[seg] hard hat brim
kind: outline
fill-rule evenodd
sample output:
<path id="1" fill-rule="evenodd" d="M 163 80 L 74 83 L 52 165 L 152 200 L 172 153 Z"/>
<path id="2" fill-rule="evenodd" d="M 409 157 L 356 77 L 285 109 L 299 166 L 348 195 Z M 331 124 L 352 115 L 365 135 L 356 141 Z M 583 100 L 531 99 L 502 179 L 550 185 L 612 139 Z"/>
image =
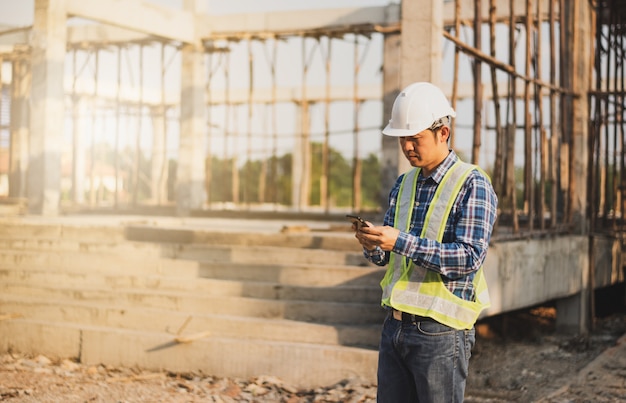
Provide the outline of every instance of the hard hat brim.
<path id="1" fill-rule="evenodd" d="M 428 128 L 429 127 L 426 127 L 420 130 L 410 129 L 400 129 L 391 127 L 391 124 L 387 124 L 387 125 L 382 131 L 383 134 L 388 136 L 395 137 L 408 137 L 413 136 Z"/>

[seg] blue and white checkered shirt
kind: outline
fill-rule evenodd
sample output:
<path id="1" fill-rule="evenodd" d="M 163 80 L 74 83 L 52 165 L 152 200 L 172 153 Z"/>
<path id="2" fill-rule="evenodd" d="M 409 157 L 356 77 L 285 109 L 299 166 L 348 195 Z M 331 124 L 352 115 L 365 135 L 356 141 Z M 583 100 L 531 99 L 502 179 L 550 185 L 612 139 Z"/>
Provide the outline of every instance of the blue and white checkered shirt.
<path id="1" fill-rule="evenodd" d="M 446 224 L 442 242 L 419 237 L 422 230 L 428 208 L 438 186 L 445 174 L 458 159 L 457 155 L 452 151 L 427 179 L 420 174 L 416 184 L 415 203 L 409 233 L 401 232 L 393 248 L 393 253 L 410 258 L 415 264 L 440 274 L 447 288 L 455 295 L 466 300 L 474 301 L 473 277 L 484 262 L 497 214 L 497 197 L 487 177 L 478 170 L 472 170 L 455 201 Z M 385 215 L 383 225 L 394 227 L 395 207 L 400 186 L 403 176 L 399 177 L 389 195 L 389 207 Z M 372 262 L 380 266 L 386 265 L 389 261 L 390 252 L 385 252 L 378 247 L 372 251 L 364 250 L 364 256 Z"/>

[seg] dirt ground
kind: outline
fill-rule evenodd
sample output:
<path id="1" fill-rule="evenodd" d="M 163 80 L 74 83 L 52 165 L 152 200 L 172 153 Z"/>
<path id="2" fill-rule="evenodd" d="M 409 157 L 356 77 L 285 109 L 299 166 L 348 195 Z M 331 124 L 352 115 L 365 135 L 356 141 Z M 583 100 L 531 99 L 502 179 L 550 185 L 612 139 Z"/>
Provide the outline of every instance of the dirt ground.
<path id="1" fill-rule="evenodd" d="M 555 310 L 550 307 L 541 307 L 513 313 L 483 321 L 477 327 L 479 335 L 471 360 L 466 402 L 534 402 L 553 403 L 612 402 L 626 401 L 626 331 L 626 313 L 622 304 L 619 310 L 605 313 L 597 319 L 592 333 L 587 337 L 556 333 L 554 329 Z M 349 402 L 375 402 L 376 388 L 353 379 L 311 390 L 298 390 L 271 376 L 244 380 L 218 378 L 199 373 L 187 374 L 143 371 L 135 368 L 88 367 L 69 360 L 52 361 L 43 356 L 29 357 L 14 353 L 0 354 L 0 401 L 15 402 L 222 402 Z"/>

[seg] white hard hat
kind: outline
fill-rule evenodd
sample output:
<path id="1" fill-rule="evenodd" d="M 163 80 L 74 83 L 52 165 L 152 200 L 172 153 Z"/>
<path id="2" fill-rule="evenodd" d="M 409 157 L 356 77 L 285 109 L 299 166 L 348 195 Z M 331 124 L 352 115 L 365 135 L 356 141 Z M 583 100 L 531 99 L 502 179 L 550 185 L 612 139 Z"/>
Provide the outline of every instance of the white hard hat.
<path id="1" fill-rule="evenodd" d="M 417 82 L 405 87 L 395 100 L 392 109 L 391 118 L 387 126 L 383 129 L 382 133 L 386 135 L 398 137 L 412 136 L 431 127 L 441 119 L 455 117 L 456 113 L 450 105 L 445 95 L 439 88 L 428 82 Z M 447 119 L 445 123 L 449 123 Z"/>

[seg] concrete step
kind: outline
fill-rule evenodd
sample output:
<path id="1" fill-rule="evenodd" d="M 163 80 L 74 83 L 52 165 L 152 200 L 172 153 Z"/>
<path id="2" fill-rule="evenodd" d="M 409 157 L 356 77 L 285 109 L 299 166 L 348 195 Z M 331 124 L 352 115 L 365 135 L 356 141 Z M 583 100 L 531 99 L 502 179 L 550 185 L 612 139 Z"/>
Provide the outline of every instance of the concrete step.
<path id="1" fill-rule="evenodd" d="M 368 267 L 360 267 L 344 265 L 326 265 L 294 263 L 289 265 L 254 263 L 210 263 L 202 262 L 198 271 L 200 277 L 246 281 L 254 281 L 277 282 L 283 284 L 319 286 L 331 286 L 348 285 L 374 287 L 378 287 L 386 269 L 374 266 Z"/>
<path id="2" fill-rule="evenodd" d="M 49 270 L 66 270 L 90 272 L 115 273 L 151 274 L 198 277 L 199 272 L 199 265 L 196 261 L 164 258 L 158 255 L 153 257 L 141 255 L 86 251 L 46 251 L 24 250 L 6 250 L 0 249 L 0 267 L 22 268 L 29 269 L 37 268 Z"/>
<path id="3" fill-rule="evenodd" d="M 144 242 L 213 245 L 265 246 L 288 246 L 300 249 L 318 249 L 338 251 L 353 251 L 361 249 L 350 228 L 350 224 L 346 222 L 345 231 L 335 232 L 311 231 L 292 233 L 266 233 L 260 234 L 256 232 L 228 231 L 224 229 L 200 229 L 166 228 L 147 225 L 129 225 L 125 230 L 125 235 L 128 240 Z"/>
<path id="4" fill-rule="evenodd" d="M 271 341 L 283 341 L 351 346 L 374 349 L 378 347 L 381 323 L 358 325 L 352 324 L 338 324 L 332 325 L 280 319 L 265 319 L 232 315 L 228 311 L 217 314 L 197 314 L 136 306 L 105 305 L 86 301 L 60 301 L 51 305 L 49 299 L 32 296 L 21 296 L 2 294 L 0 298 L 0 313 L 17 314 L 26 319 L 62 323 L 79 324 L 174 334 L 195 334 L 207 331 L 216 336 L 243 339 L 254 338 Z"/>
<path id="5" fill-rule="evenodd" d="M 0 268 L 0 280 L 12 284 L 23 284 L 31 286 L 47 286 L 51 284 L 61 284 L 65 287 L 82 288 L 88 287 L 115 290 L 144 290 L 156 291 L 160 290 L 171 291 L 201 293 L 214 296 L 236 296 L 265 299 L 290 300 L 317 300 L 338 302 L 367 303 L 377 303 L 380 297 L 380 287 L 376 284 L 353 284 L 349 282 L 345 284 L 324 285 L 302 282 L 303 286 L 271 281 L 248 281 L 178 276 L 143 275 L 120 273 L 103 273 L 99 271 L 30 269 Z"/>
<path id="6" fill-rule="evenodd" d="M 322 345 L 310 343 L 277 342 L 254 339 L 247 340 L 210 336 L 187 343 L 177 343 L 171 333 L 138 331 L 97 326 L 66 324 L 17 318 L 0 322 L 0 351 L 18 351 L 31 354 L 45 354 L 53 358 L 75 357 L 85 364 L 136 367 L 154 370 L 166 370 L 184 372 L 195 371 L 227 377 L 248 378 L 266 375 L 276 376 L 288 383 L 300 387 L 308 388 L 332 384 L 350 377 L 356 377 L 372 383 L 376 383 L 377 351 L 351 347 Z"/>
<path id="7" fill-rule="evenodd" d="M 28 223 L 18 218 L 14 219 L 6 218 L 0 220 L 0 238 L 7 239 L 42 239 L 59 240 L 59 239 L 83 241 L 88 240 L 92 242 L 118 242 L 126 240 L 125 229 L 123 226 L 113 226 L 93 225 L 88 223 L 81 225 L 72 225 L 57 223 L 48 223 L 44 221 L 37 223 Z"/>
<path id="8" fill-rule="evenodd" d="M 269 262 L 276 264 L 288 264 L 296 262 L 310 264 L 330 264 L 364 266 L 371 266 L 364 258 L 360 250 L 356 249 L 352 251 L 323 251 L 316 249 L 302 249 L 285 244 L 281 246 L 249 246 L 227 245 L 181 244 L 168 243 L 158 244 L 124 241 L 103 242 L 99 241 L 64 239 L 19 238 L 9 239 L 0 239 L 0 251 L 13 254 L 19 251 L 45 253 L 55 255 L 64 252 L 71 252 L 79 254 L 97 254 L 139 259 L 144 258 L 163 258 L 212 262 L 247 263 Z"/>
<path id="9" fill-rule="evenodd" d="M 273 233 L 259 233 L 247 231 L 226 231 L 222 228 L 200 228 L 190 229 L 161 227 L 157 226 L 132 224 L 103 226 L 99 225 L 56 224 L 43 222 L 34 224 L 21 222 L 14 219 L 0 218 L 0 239 L 11 240 L 15 239 L 49 241 L 58 241 L 101 242 L 106 243 L 127 241 L 150 244 L 180 244 L 252 246 L 287 246 L 299 249 L 321 249 L 329 251 L 358 251 L 360 248 L 347 224 L 345 231 L 335 232 Z"/>
<path id="10" fill-rule="evenodd" d="M 194 314 L 218 314 L 229 311 L 236 316 L 245 316 L 263 318 L 278 318 L 309 322 L 334 324 L 339 323 L 364 324 L 379 323 L 381 316 L 378 302 L 370 303 L 338 302 L 317 300 L 313 301 L 301 300 L 273 300 L 234 296 L 216 296 L 205 293 L 182 292 L 162 290 L 112 289 L 82 286 L 78 287 L 70 287 L 63 285 L 42 285 L 1 283 L 0 292 L 6 294 L 32 296 L 49 299 L 51 304 L 69 301 L 82 301 L 95 303 L 150 307 Z"/>
<path id="11" fill-rule="evenodd" d="M 302 264 L 326 264 L 362 266 L 369 266 L 360 249 L 355 249 L 351 251 L 342 251 L 311 249 L 303 249 L 287 244 L 280 246 L 250 246 L 228 245 L 211 245 L 192 244 L 188 245 L 181 245 L 171 248 L 163 247 L 162 257 L 185 259 L 207 262 L 250 263 L 291 264 L 295 263 Z"/>
<path id="12" fill-rule="evenodd" d="M 61 238 L 57 239 L 32 237 L 33 238 L 19 238 L 17 237 L 7 238 L 0 237 L 0 250 L 19 251 L 58 252 L 64 251 L 77 252 L 103 253 L 153 257 L 161 255 L 163 250 L 162 245 L 122 240 L 114 240 L 102 241 L 86 239 L 69 239 Z M 167 245 L 168 249 L 172 249 L 172 245 Z"/>
<path id="13" fill-rule="evenodd" d="M 312 262 L 317 259 L 301 259 L 296 255 L 281 264 L 280 259 L 265 258 L 256 261 L 240 251 L 221 247 L 204 247 L 194 261 L 189 255 L 182 258 L 180 253 L 161 252 L 152 254 L 142 252 L 138 254 L 117 252 L 64 250 L 14 250 L 0 249 L 0 267 L 7 268 L 77 271 L 88 273 L 114 273 L 195 277 L 215 278 L 232 280 L 278 282 L 283 284 L 306 285 L 332 285 L 345 284 L 374 286 L 378 284 L 384 275 L 384 269 L 373 265 L 361 266 L 349 265 L 331 260 L 323 264 Z M 206 258 L 212 254 L 221 256 L 213 259 Z M 287 252 L 281 251 L 281 257 L 286 258 Z M 288 254 L 295 255 L 298 251 L 290 250 Z M 318 251 L 319 256 L 325 254 Z"/>

